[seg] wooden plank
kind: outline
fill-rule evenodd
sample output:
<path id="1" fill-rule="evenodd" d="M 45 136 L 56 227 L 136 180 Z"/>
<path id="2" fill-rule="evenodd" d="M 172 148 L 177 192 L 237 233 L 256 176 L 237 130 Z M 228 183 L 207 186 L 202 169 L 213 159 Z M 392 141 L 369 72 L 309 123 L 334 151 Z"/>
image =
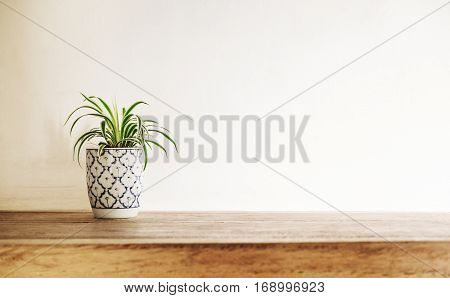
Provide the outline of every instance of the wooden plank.
<path id="1" fill-rule="evenodd" d="M 362 223 L 365 227 L 338 213 L 261 213 L 207 212 L 160 212 L 142 213 L 138 218 L 125 220 L 95 220 L 90 213 L 0 212 L 0 275 L 15 277 L 411 277 L 428 277 L 447 276 L 450 272 L 450 213 L 350 213 L 352 217 Z M 379 237 L 373 231 L 384 236 Z"/>
<path id="2" fill-rule="evenodd" d="M 254 221 L 263 220 L 286 221 L 308 221 L 331 220 L 344 220 L 349 219 L 344 215 L 337 212 L 236 212 L 210 211 L 194 212 L 182 211 L 150 212 L 141 212 L 138 217 L 124 220 L 114 220 L 114 222 L 128 221 L 129 222 L 163 222 L 186 221 L 190 222 L 195 221 L 211 221 L 215 222 L 228 221 Z M 0 211 L 0 222 L 32 222 L 36 221 L 51 222 L 59 222 L 63 221 L 76 222 L 86 222 L 95 221 L 91 212 L 28 212 L 6 211 Z M 412 213 L 408 212 L 388 212 L 380 212 L 376 213 L 372 212 L 346 212 L 357 220 L 383 221 L 388 220 L 394 220 L 398 222 L 405 222 L 413 220 L 423 220 L 431 222 L 450 224 L 450 212 L 433 213 L 429 212 Z"/>
<path id="3" fill-rule="evenodd" d="M 435 214 L 379 214 L 351 213 L 351 216 L 359 221 L 361 225 L 338 213 L 170 213 L 143 213 L 137 219 L 121 220 L 96 220 L 88 213 L 0 213 L 0 243 L 45 244 L 56 239 L 68 238 L 64 243 L 79 244 L 146 243 L 150 244 L 165 243 L 295 243 L 385 241 L 450 241 L 450 213 Z"/>
<path id="4" fill-rule="evenodd" d="M 291 244 L 208 244 L 160 245 L 151 244 L 97 245 L 60 245 L 53 247 L 24 266 L 20 267 L 25 262 L 49 247 L 41 245 L 0 245 L 0 275 L 11 277 L 190 277 L 436 277 L 447 276 L 450 272 L 450 251 L 448 243 L 437 242 L 431 243 L 414 242 L 401 244 L 408 254 L 394 246 L 383 243 L 321 243 Z"/>

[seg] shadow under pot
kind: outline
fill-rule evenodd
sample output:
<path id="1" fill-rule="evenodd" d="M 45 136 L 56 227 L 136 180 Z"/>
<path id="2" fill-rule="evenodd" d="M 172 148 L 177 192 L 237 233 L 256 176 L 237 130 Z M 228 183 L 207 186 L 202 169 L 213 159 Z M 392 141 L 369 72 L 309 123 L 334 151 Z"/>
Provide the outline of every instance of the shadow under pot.
<path id="1" fill-rule="evenodd" d="M 96 218 L 104 218 L 108 219 L 115 218 L 129 218 L 137 216 L 139 211 L 139 198 L 142 191 L 143 158 L 143 153 L 142 149 L 136 148 L 106 148 L 100 157 L 97 149 L 86 149 L 86 156 L 87 189 L 93 213 Z"/>

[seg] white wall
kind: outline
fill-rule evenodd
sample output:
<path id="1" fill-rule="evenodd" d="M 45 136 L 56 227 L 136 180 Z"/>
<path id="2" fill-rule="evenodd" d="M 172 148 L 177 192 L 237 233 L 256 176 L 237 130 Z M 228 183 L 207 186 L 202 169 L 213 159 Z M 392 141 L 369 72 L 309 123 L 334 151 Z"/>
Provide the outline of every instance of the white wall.
<path id="1" fill-rule="evenodd" d="M 264 114 L 283 102 L 443 4 L 443 0 L 375 1 L 363 0 L 319 1 L 77 1 L 6 1 L 9 5 L 195 119 L 204 114 Z M 342 210 L 450 211 L 450 37 L 450 9 L 449 5 L 279 110 L 280 115 L 312 115 L 303 138 L 311 163 L 279 163 L 272 166 Z M 151 103 L 150 113 L 175 117 L 177 113 L 16 13 L 0 4 L 0 186 L 0 209 L 89 209 L 82 170 L 71 159 L 73 139 L 62 125 L 67 114 L 80 103 L 79 91 L 108 98 L 116 98 L 124 104 L 143 97 Z M 327 206 L 260 164 L 246 164 L 238 160 L 226 164 L 222 153 L 220 160 L 212 165 L 195 161 L 142 195 L 142 205 L 148 210 L 331 210 Z M 150 185 L 182 166 L 171 158 L 169 163 L 155 162 L 147 175 L 146 184 Z M 223 128 L 216 136 L 224 146 Z"/>

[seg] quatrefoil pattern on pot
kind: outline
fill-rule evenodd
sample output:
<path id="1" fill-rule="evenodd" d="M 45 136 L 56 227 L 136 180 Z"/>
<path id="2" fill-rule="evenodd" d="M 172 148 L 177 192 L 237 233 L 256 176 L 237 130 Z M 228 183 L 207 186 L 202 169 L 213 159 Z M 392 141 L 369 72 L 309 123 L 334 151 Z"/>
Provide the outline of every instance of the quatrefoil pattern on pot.
<path id="1" fill-rule="evenodd" d="M 135 208 L 139 207 L 139 199 L 142 189 L 142 178 L 143 166 L 141 158 L 143 152 L 139 149 L 126 148 L 122 149 L 105 149 L 105 151 L 100 157 L 96 149 L 87 149 L 86 153 L 88 194 L 92 208 L 105 209 L 122 209 Z"/>

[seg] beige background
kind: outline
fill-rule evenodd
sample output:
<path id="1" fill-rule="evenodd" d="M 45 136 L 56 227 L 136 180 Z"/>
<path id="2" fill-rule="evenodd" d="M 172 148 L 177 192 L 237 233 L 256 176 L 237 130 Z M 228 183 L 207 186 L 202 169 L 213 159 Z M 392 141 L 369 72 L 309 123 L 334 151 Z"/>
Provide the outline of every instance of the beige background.
<path id="1" fill-rule="evenodd" d="M 438 7 L 445 2 L 432 0 L 392 1 L 160 1 L 8 1 L 4 2 L 195 119 L 204 114 L 251 114 L 262 115 Z M 303 140 L 312 163 L 280 163 L 272 166 L 343 210 L 450 211 L 450 178 L 450 83 L 450 7 L 446 7 L 280 110 L 279 114 L 311 115 Z M 0 3 L 0 209 L 89 209 L 82 170 L 71 159 L 71 146 L 74 140 L 62 125 L 67 114 L 80 103 L 79 91 L 128 103 L 136 99 L 146 98 L 152 105 L 145 113 L 174 118 L 175 112 Z M 221 150 L 218 163 L 207 164 L 196 161 L 143 194 L 142 205 L 147 210 L 329 210 L 326 206 L 259 164 L 246 164 L 242 161 L 224 162 L 225 153 Z M 146 184 L 150 185 L 183 165 L 172 158 L 169 162 L 155 161 L 146 177 Z M 216 136 L 222 149 L 226 146 L 222 125 Z M 181 145 L 181 155 L 187 155 L 187 146 Z M 184 127 L 180 133 L 196 137 Z M 240 138 L 236 134 L 237 153 Z"/>

